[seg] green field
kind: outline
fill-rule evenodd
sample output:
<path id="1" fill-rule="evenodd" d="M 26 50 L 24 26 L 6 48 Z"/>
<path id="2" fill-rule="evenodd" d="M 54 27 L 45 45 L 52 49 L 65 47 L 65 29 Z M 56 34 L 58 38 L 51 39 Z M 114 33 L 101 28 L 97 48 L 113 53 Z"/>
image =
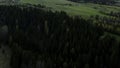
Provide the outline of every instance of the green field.
<path id="1" fill-rule="evenodd" d="M 41 4 L 46 6 L 48 10 L 49 9 L 52 9 L 50 10 L 57 11 L 55 10 L 60 11 L 66 11 L 68 14 L 73 15 L 83 15 L 84 16 L 97 15 L 106 16 L 103 14 L 99 12 L 105 12 L 106 13 L 112 11 L 116 12 L 120 11 L 120 7 L 114 6 L 101 5 L 88 3 L 76 3 L 65 0 L 21 0 L 20 3 L 25 4 L 23 3 L 37 4 Z"/>

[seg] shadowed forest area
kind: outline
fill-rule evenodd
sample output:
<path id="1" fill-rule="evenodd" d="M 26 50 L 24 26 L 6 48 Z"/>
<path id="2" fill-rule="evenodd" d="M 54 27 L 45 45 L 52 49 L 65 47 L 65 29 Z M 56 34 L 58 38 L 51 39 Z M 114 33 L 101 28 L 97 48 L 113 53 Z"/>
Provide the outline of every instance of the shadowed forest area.
<path id="1" fill-rule="evenodd" d="M 17 5 L 9 6 L 1 5 L 0 8 L 0 22 L 1 26 L 7 26 L 4 28 L 8 29 L 8 33 L 6 30 L 6 34 L 3 33 L 1 36 L 1 44 L 4 44 L 8 46 L 11 50 L 10 67 L 13 68 L 120 68 L 120 44 L 119 40 L 117 40 L 115 36 L 109 34 L 105 34 L 106 32 L 111 33 L 118 35 L 120 34 L 120 13 L 118 12 L 111 12 L 107 14 L 111 16 L 112 17 L 102 17 L 98 15 L 94 16 L 91 16 L 87 19 L 82 18 L 81 16 L 76 16 L 72 17 L 66 14 L 65 12 L 61 11 L 62 12 L 54 11 L 56 12 L 51 11 L 47 11 L 43 10 L 43 6 L 39 5 L 39 8 L 20 6 L 22 5 Z M 3 36 L 6 35 L 5 37 Z"/>

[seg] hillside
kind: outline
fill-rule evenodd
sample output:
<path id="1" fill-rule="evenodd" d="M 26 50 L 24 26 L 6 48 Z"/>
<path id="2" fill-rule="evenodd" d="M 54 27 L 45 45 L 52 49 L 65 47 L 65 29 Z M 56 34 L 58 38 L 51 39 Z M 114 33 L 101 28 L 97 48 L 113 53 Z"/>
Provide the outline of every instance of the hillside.
<path id="1" fill-rule="evenodd" d="M 1 5 L 0 8 L 1 15 L 0 20 L 3 24 L 1 26 L 1 30 L 0 33 L 3 33 L 3 35 L 7 33 L 8 35 L 7 40 L 3 40 L 6 42 L 1 42 L 0 55 L 0 68 L 112 68 L 117 67 L 115 68 L 120 68 L 120 54 L 120 47 L 120 42 L 118 41 L 120 38 L 115 38 L 114 36 L 119 37 L 115 35 L 120 35 L 120 13 L 111 13 L 110 15 L 114 16 L 116 18 L 112 18 L 100 17 L 98 16 L 92 17 L 86 20 L 85 18 L 79 17 L 72 17 L 63 12 L 54 12 L 42 10 L 43 9 L 34 8 L 34 4 L 31 8 L 31 5 L 27 7 L 18 6 L 14 5 L 11 6 L 7 5 Z M 4 45 L 8 46 L 9 47 L 5 47 Z"/>
<path id="2" fill-rule="evenodd" d="M 114 6 L 101 5 L 89 3 L 78 3 L 72 2 L 65 0 L 33 0 L 35 1 L 31 0 L 22 0 L 19 2 L 23 4 L 24 3 L 37 4 L 41 4 L 46 6 L 48 10 L 49 9 L 53 10 L 57 11 L 55 10 L 60 11 L 66 11 L 68 14 L 73 15 L 83 15 L 84 16 L 97 15 L 106 16 L 100 12 L 108 13 L 112 11 L 116 12 L 120 11 L 120 7 Z"/>
<path id="3" fill-rule="evenodd" d="M 120 14 L 120 7 L 116 6 L 104 5 L 89 3 L 79 3 L 66 0 L 15 0 L 13 3 L 12 0 L 7 1 L 9 2 L 0 3 L 0 68 L 120 68 Z"/>

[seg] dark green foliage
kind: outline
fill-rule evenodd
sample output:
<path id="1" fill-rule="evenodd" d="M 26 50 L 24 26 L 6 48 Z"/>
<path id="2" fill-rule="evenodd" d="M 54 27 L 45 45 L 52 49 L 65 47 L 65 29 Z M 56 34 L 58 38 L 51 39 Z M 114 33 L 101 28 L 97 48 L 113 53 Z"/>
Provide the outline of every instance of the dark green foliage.
<path id="1" fill-rule="evenodd" d="M 25 8 L 18 6 L 0 6 L 0 12 L 5 14 L 3 15 L 5 16 L 1 15 L 3 19 L 4 24 L 8 26 L 9 30 L 9 35 L 10 39 L 8 43 L 12 50 L 11 65 L 12 68 L 25 68 L 23 67 L 30 68 L 28 67 L 36 68 L 36 63 L 38 60 L 38 58 L 45 63 L 45 68 L 113 68 L 117 67 L 119 68 L 120 61 L 119 56 L 119 44 L 113 37 L 106 35 L 105 37 L 103 32 L 107 30 L 105 30 L 92 25 L 93 21 L 94 20 L 86 20 L 82 18 L 78 17 L 73 17 L 75 18 L 70 17 L 64 12 L 60 12 L 44 11 L 40 9 L 29 7 L 23 7 Z M 100 19 L 98 18 L 96 17 L 96 19 Z"/>

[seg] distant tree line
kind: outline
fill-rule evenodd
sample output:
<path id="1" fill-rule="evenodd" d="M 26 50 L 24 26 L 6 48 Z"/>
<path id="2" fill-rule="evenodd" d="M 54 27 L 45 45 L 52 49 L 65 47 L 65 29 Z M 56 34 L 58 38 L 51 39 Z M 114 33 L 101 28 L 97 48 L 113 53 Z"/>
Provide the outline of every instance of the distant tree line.
<path id="1" fill-rule="evenodd" d="M 112 11 L 104 14 L 110 17 L 103 16 L 105 17 L 102 17 L 98 15 L 94 16 L 90 16 L 89 21 L 92 21 L 92 24 L 105 30 L 106 31 L 119 35 L 120 33 L 120 13 L 118 12 L 114 12 Z"/>
<path id="2" fill-rule="evenodd" d="M 70 0 L 68 1 L 79 2 L 87 2 L 90 3 L 88 2 L 99 4 L 111 5 L 116 3 L 116 0 Z"/>
<path id="3" fill-rule="evenodd" d="M 12 51 L 11 62 L 10 61 L 11 68 L 61 68 L 120 68 L 120 44 L 113 36 L 104 34 L 107 31 L 102 26 L 100 27 L 97 26 L 100 19 L 101 21 L 103 20 L 98 17 L 100 16 L 92 17 L 90 17 L 95 19 L 84 19 L 81 17 L 72 17 L 68 16 L 65 12 L 59 12 L 45 11 L 41 9 L 30 7 L 23 7 L 25 8 L 18 6 L 0 6 L 0 14 L 1 12 L 0 18 L 0 22 L 8 26 L 9 35 L 6 44 L 10 47 Z M 96 26 L 92 24 L 96 22 Z M 40 62 L 37 61 L 40 60 Z"/>
<path id="4" fill-rule="evenodd" d="M 120 18 L 120 12 L 115 12 L 111 11 L 108 15 L 113 16 L 119 18 Z"/>

